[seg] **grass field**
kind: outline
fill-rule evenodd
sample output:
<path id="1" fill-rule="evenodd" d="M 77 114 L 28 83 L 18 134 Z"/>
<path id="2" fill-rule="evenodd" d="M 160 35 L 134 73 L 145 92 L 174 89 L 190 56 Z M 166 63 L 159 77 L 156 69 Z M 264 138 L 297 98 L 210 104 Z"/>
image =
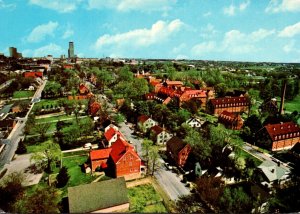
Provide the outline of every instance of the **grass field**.
<path id="1" fill-rule="evenodd" d="M 300 94 L 298 94 L 296 98 L 295 96 L 295 99 L 291 101 L 286 100 L 285 102 L 285 106 L 284 107 L 286 111 L 291 112 L 296 111 L 300 112 Z"/>
<path id="2" fill-rule="evenodd" d="M 56 116 L 44 118 L 38 119 L 35 120 L 36 123 L 53 122 L 61 120 L 70 120 L 70 121 L 75 119 L 75 116 L 67 115 L 59 115 L 61 116 Z"/>
<path id="3" fill-rule="evenodd" d="M 15 91 L 13 94 L 13 98 L 25 98 L 32 97 L 34 95 L 35 91 Z"/>
<path id="4" fill-rule="evenodd" d="M 145 184 L 147 185 L 142 185 L 134 187 L 128 189 L 128 193 L 130 204 L 130 211 L 133 212 L 141 213 L 150 212 L 167 212 L 166 208 L 162 205 L 161 198 L 154 188 L 151 184 Z"/>

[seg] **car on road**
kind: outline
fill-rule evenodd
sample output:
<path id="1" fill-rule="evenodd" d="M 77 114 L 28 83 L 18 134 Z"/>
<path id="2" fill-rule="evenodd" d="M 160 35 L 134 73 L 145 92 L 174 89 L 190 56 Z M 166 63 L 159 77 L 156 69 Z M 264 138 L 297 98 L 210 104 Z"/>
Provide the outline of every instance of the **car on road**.
<path id="1" fill-rule="evenodd" d="M 86 143 L 85 145 L 84 143 L 84 148 L 91 148 L 92 146 L 92 144 L 90 143 Z"/>
<path id="2" fill-rule="evenodd" d="M 164 165 L 168 170 L 172 170 L 174 168 L 171 166 L 167 163 L 164 164 Z"/>

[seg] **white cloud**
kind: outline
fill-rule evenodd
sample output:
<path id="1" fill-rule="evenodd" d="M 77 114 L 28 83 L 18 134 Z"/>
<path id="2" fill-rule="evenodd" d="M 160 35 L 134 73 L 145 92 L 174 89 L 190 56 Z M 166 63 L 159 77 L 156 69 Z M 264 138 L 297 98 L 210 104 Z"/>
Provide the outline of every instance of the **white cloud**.
<path id="1" fill-rule="evenodd" d="M 233 30 L 226 32 L 224 36 L 222 42 L 218 43 L 214 41 L 206 41 L 196 45 L 192 49 L 192 54 L 196 56 L 202 56 L 208 53 L 226 53 L 235 55 L 242 54 L 246 54 L 255 52 L 259 50 L 259 47 L 256 46 L 258 42 L 263 40 L 269 36 L 275 33 L 275 30 L 258 29 L 257 31 L 254 31 L 248 34 L 241 32 L 238 30 Z"/>
<path id="2" fill-rule="evenodd" d="M 240 11 L 242 11 L 246 9 L 250 4 L 250 0 L 245 1 L 247 2 L 242 2 L 239 6 Z"/>
<path id="3" fill-rule="evenodd" d="M 177 54 L 178 54 L 183 51 L 183 48 L 184 50 L 187 46 L 185 43 L 181 43 L 181 44 L 177 46 L 172 49 L 172 53 Z"/>
<path id="4" fill-rule="evenodd" d="M 89 0 L 88 3 L 88 8 L 91 9 L 101 9 L 105 8 L 116 9 L 116 10 L 124 12 L 137 10 L 138 11 L 164 11 L 169 10 L 172 6 L 172 5 L 176 3 L 176 0 L 108 0 L 110 1 L 104 0 Z"/>
<path id="5" fill-rule="evenodd" d="M 210 11 L 205 13 L 204 12 L 203 17 L 208 17 L 212 15 L 212 13 Z"/>
<path id="6" fill-rule="evenodd" d="M 41 47 L 34 50 L 27 49 L 22 52 L 24 56 L 31 57 L 29 56 L 36 57 L 42 57 L 50 54 L 57 57 L 65 53 L 65 50 L 60 46 L 53 43 L 51 43 L 49 44 Z"/>
<path id="7" fill-rule="evenodd" d="M 216 52 L 217 50 L 217 45 L 215 41 L 210 41 L 208 42 L 203 42 L 194 46 L 192 49 L 192 54 L 197 56 L 201 56 L 207 53 L 212 52 Z"/>
<path id="8" fill-rule="evenodd" d="M 300 34 L 300 22 L 296 23 L 296 24 L 285 27 L 282 31 L 279 32 L 278 36 L 281 37 L 292 37 L 298 34 Z"/>
<path id="9" fill-rule="evenodd" d="M 289 53 L 293 51 L 295 47 L 295 41 L 293 40 L 288 43 L 289 44 L 284 45 L 283 50 L 284 52 Z"/>
<path id="10" fill-rule="evenodd" d="M 62 37 L 64 39 L 66 39 L 74 35 L 74 32 L 69 26 L 64 33 Z"/>
<path id="11" fill-rule="evenodd" d="M 201 31 L 200 36 L 203 38 L 209 38 L 213 36 L 218 32 L 213 25 L 209 23 L 208 25 L 207 23 L 207 26 L 201 28 Z"/>
<path id="12" fill-rule="evenodd" d="M 4 2 L 4 0 L 0 0 L 0 9 L 15 9 L 16 8 L 16 4 L 9 4 Z"/>
<path id="13" fill-rule="evenodd" d="M 273 13 L 284 12 L 299 12 L 300 10 L 300 1 L 298 0 L 271 0 L 268 5 L 266 9 L 264 10 L 267 12 Z"/>
<path id="14" fill-rule="evenodd" d="M 27 38 L 27 41 L 30 42 L 39 42 L 45 39 L 46 36 L 54 36 L 54 32 L 58 26 L 58 24 L 59 23 L 50 21 L 49 23 L 45 24 L 39 25 L 33 29 Z"/>
<path id="15" fill-rule="evenodd" d="M 225 15 L 234 16 L 235 14 L 235 9 L 236 9 L 234 5 L 230 5 L 229 7 L 225 7 L 223 10 L 223 11 Z"/>
<path id="16" fill-rule="evenodd" d="M 231 6 L 225 7 L 223 9 L 223 13 L 226 15 L 230 16 L 234 16 L 238 11 L 241 12 L 245 10 L 250 4 L 250 0 L 246 0 L 246 1 L 241 3 L 241 4 L 237 6 L 233 4 L 229 5 Z"/>
<path id="17" fill-rule="evenodd" d="M 273 30 L 260 29 L 256 31 L 255 31 L 250 34 L 249 39 L 252 39 L 250 40 L 257 42 L 255 41 L 259 41 L 275 33 L 275 32 L 274 28 Z"/>
<path id="18" fill-rule="evenodd" d="M 29 3 L 35 5 L 40 6 L 40 7 L 49 9 L 54 10 L 61 13 L 66 13 L 71 12 L 77 9 L 77 6 L 83 1 L 81 0 L 29 0 Z"/>
<path id="19" fill-rule="evenodd" d="M 177 19 L 169 23 L 162 21 L 158 21 L 149 29 L 143 28 L 145 29 L 137 29 L 124 33 L 117 34 L 113 35 L 109 35 L 107 34 L 102 36 L 98 38 L 95 45 L 96 49 L 101 49 L 104 47 L 109 47 L 113 46 L 118 47 L 146 47 L 154 44 L 159 43 L 167 39 L 174 33 L 181 29 L 184 23 Z"/>

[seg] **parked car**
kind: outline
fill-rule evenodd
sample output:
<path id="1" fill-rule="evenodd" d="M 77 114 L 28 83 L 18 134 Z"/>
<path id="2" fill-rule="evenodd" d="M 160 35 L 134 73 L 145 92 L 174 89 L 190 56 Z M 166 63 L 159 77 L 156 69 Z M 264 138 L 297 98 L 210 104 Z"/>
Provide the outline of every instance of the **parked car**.
<path id="1" fill-rule="evenodd" d="M 92 148 L 92 144 L 90 143 L 86 143 L 85 145 L 84 143 L 84 148 Z"/>

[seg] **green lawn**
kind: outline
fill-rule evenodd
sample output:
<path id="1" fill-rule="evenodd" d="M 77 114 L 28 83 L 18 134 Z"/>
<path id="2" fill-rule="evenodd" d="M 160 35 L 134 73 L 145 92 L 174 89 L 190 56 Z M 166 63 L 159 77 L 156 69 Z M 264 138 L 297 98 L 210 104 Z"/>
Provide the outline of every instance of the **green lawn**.
<path id="1" fill-rule="evenodd" d="M 13 98 L 25 98 L 32 97 L 34 95 L 35 91 L 15 91 L 13 94 Z"/>
<path id="2" fill-rule="evenodd" d="M 50 105 L 54 106 L 58 106 L 58 99 L 42 99 L 41 101 L 35 104 L 33 110 L 37 109 L 38 108 L 46 107 L 47 106 L 52 106 Z"/>
<path id="3" fill-rule="evenodd" d="M 151 184 L 145 184 L 147 185 L 142 185 L 134 187 L 128 189 L 128 193 L 130 204 L 130 211 L 133 212 L 139 212 L 137 213 L 146 212 L 167 212 L 166 209 L 161 202 L 161 198 L 154 188 Z"/>
<path id="4" fill-rule="evenodd" d="M 75 119 L 75 116 L 67 115 L 59 115 L 61 116 L 46 117 L 48 118 L 35 119 L 35 122 L 38 123 L 49 122 L 68 119 L 71 119 L 66 121 L 70 121 Z"/>
<path id="5" fill-rule="evenodd" d="M 286 111 L 290 112 L 297 111 L 299 112 L 300 110 L 300 94 L 298 94 L 297 97 L 293 98 L 295 99 L 291 101 L 287 100 L 286 99 L 284 107 Z"/>
<path id="6" fill-rule="evenodd" d="M 68 172 L 70 176 L 70 179 L 68 183 L 68 186 L 76 186 L 81 184 L 85 184 L 89 183 L 95 179 L 95 178 L 90 175 L 92 174 L 87 174 L 82 171 L 81 168 L 82 164 L 84 164 L 89 156 L 85 155 L 84 156 L 80 156 L 66 157 L 63 158 L 63 166 L 65 166 L 68 168 Z"/>

